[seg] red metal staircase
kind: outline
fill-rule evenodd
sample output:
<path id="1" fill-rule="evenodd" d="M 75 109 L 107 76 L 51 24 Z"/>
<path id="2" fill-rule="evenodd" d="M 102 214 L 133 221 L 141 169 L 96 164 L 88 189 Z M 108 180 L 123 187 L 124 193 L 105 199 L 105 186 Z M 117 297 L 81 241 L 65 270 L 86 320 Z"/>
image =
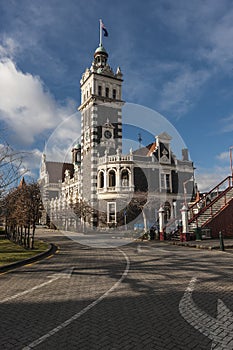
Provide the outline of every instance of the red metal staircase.
<path id="1" fill-rule="evenodd" d="M 203 197 L 193 204 L 189 209 L 189 227 L 191 233 L 197 227 L 205 227 L 218 215 L 227 207 L 229 203 L 233 198 L 233 176 L 228 176 L 210 191 Z"/>

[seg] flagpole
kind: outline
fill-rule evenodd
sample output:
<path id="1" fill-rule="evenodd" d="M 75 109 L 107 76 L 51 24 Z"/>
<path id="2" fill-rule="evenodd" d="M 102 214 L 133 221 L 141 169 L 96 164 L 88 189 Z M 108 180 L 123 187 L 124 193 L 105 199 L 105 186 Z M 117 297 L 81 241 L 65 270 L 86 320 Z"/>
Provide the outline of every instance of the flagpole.
<path id="1" fill-rule="evenodd" d="M 100 41 L 99 46 L 102 46 L 102 28 L 101 23 L 102 25 L 102 20 L 100 19 L 99 21 L 100 25 L 100 29 L 99 27 L 100 33 Z"/>

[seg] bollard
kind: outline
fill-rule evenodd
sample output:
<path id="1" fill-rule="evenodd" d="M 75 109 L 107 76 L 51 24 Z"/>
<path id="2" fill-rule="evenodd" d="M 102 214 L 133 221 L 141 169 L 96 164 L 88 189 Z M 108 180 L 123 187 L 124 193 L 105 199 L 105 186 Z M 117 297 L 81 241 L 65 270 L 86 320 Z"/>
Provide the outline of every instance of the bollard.
<path id="1" fill-rule="evenodd" d="M 225 249 L 224 248 L 224 244 L 222 232 L 220 230 L 219 235 L 220 244 L 220 248 L 223 252 Z"/>

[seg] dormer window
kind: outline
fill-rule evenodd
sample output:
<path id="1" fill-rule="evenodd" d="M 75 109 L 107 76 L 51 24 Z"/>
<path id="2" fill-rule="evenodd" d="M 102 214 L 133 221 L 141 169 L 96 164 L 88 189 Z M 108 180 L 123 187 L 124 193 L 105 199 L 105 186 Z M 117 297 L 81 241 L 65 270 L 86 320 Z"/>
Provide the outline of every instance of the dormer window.
<path id="1" fill-rule="evenodd" d="M 98 88 L 98 95 L 101 96 L 102 96 L 102 86 L 99 85 Z"/>
<path id="2" fill-rule="evenodd" d="M 116 89 L 113 89 L 113 99 L 116 99 Z"/>
<path id="3" fill-rule="evenodd" d="M 110 88 L 106 87 L 105 92 L 106 97 L 109 97 L 109 89 Z"/>

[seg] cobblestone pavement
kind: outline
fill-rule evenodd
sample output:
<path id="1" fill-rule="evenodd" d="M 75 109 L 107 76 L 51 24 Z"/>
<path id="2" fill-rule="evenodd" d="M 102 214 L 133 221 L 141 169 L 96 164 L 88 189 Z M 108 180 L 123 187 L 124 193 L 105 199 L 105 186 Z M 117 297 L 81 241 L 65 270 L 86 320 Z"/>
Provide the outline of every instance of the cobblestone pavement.
<path id="1" fill-rule="evenodd" d="M 169 245 L 154 241 L 148 242 L 136 242 L 114 249 L 94 249 L 72 242 L 58 232 L 45 232 L 47 239 L 57 244 L 60 252 L 51 258 L 0 275 L 0 312 L 1 318 L 0 349 L 23 349 L 54 350 L 52 349 L 107 350 L 121 349 L 190 350 L 233 349 L 233 315 L 232 254 Z"/>

